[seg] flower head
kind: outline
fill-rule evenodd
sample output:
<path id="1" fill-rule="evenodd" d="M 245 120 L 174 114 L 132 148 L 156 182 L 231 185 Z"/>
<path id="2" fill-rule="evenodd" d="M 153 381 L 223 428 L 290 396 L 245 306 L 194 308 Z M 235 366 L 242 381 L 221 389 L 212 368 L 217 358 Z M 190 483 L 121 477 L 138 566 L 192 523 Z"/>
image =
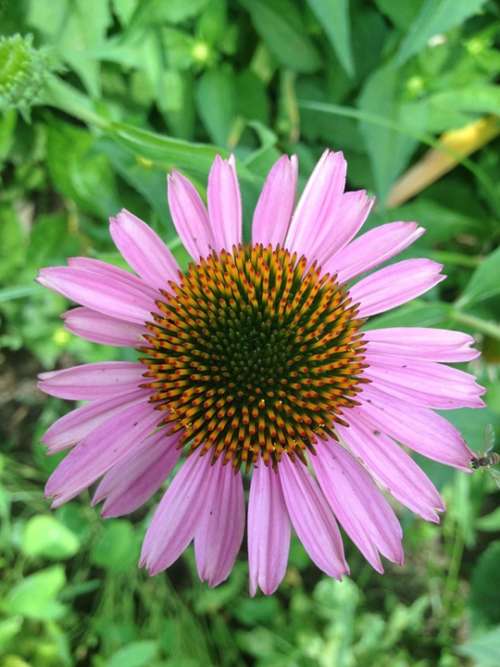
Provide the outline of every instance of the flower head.
<path id="1" fill-rule="evenodd" d="M 29 118 L 29 109 L 38 102 L 50 72 L 55 69 L 56 64 L 48 49 L 35 49 L 32 45 L 32 35 L 23 36 L 16 34 L 8 37 L 0 36 L 0 109 L 3 111 L 14 108 L 19 109 L 25 118 Z"/>
<path id="2" fill-rule="evenodd" d="M 375 569 L 383 572 L 381 556 L 402 564 L 401 527 L 383 491 L 431 522 L 445 507 L 436 489 L 404 449 L 409 448 L 430 458 L 467 471 L 473 455 L 457 430 L 433 409 L 482 406 L 482 389 L 471 375 L 441 363 L 467 361 L 477 356 L 471 337 L 455 331 L 420 328 L 364 329 L 366 319 L 420 296 L 443 279 L 440 265 L 426 259 L 403 260 L 356 279 L 409 246 L 425 231 L 414 223 L 396 222 L 376 227 L 356 238 L 373 204 L 364 191 L 344 193 L 346 164 L 341 153 L 324 152 L 294 210 L 298 161 L 284 156 L 271 168 L 253 217 L 251 242 L 242 239 L 241 201 L 234 160 L 215 159 L 208 181 L 208 211 L 190 181 L 176 171 L 168 177 L 168 199 L 175 226 L 193 260 L 183 275 L 168 248 L 150 227 L 125 210 L 111 221 L 110 235 L 135 274 L 93 259 L 71 258 L 67 266 L 41 270 L 39 281 L 81 305 L 63 315 L 67 329 L 97 343 L 134 347 L 139 361 L 89 364 L 41 375 L 40 388 L 51 395 L 88 402 L 54 423 L 43 438 L 50 452 L 72 449 L 47 482 L 46 492 L 58 506 L 99 480 L 93 502 L 104 502 L 102 516 L 119 516 L 135 510 L 160 488 L 182 457 L 183 461 L 154 513 L 143 546 L 141 562 L 153 575 L 170 566 L 193 540 L 199 576 L 213 586 L 228 577 L 241 545 L 245 528 L 244 476 L 250 478 L 247 529 L 251 592 L 273 593 L 286 572 L 291 526 L 318 567 L 337 579 L 349 572 L 337 521 Z"/>

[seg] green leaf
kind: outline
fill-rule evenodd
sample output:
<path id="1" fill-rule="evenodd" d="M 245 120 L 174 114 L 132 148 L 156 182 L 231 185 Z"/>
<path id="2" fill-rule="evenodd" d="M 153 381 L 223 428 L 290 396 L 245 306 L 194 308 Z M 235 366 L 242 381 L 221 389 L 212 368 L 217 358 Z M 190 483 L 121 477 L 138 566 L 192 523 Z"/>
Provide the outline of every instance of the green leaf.
<path id="1" fill-rule="evenodd" d="M 365 83 L 358 101 L 358 106 L 362 111 L 380 116 L 400 127 L 406 129 L 408 134 L 418 135 L 425 127 L 425 109 L 422 105 L 414 108 L 410 114 L 401 101 L 400 94 L 401 75 L 398 69 L 391 66 L 385 66 L 373 73 Z M 416 141 L 408 137 L 401 131 L 387 127 L 381 127 L 367 120 L 361 121 L 360 128 L 365 140 L 366 149 L 369 156 L 378 196 L 384 201 L 392 184 L 407 164 L 416 145 Z"/>
<path id="2" fill-rule="evenodd" d="M 430 303 L 420 300 L 413 300 L 415 301 L 374 318 L 370 318 L 368 322 L 363 328 L 367 330 L 376 328 L 397 327 L 405 326 L 408 327 L 416 327 L 443 326 L 449 317 L 450 305 L 443 303 Z"/>
<path id="3" fill-rule="evenodd" d="M 31 231 L 26 261 L 29 266 L 38 267 L 51 264 L 64 263 L 68 256 L 80 254 L 81 244 L 76 230 L 72 229 L 65 213 L 55 213 L 53 214 L 39 215 L 36 222 Z"/>
<path id="4" fill-rule="evenodd" d="M 321 60 L 315 46 L 306 34 L 300 14 L 294 5 L 288 0 L 239 0 L 250 13 L 255 28 L 269 49 L 281 64 L 298 72 L 313 72 L 320 68 Z"/>
<path id="5" fill-rule="evenodd" d="M 145 0 L 141 0 L 133 17 L 130 25 L 135 28 L 150 25 L 156 25 L 165 21 L 174 24 L 180 23 L 200 13 L 209 1 L 207 0 Z"/>
<path id="6" fill-rule="evenodd" d="M 138 160 L 150 160 L 153 165 L 167 172 L 173 168 L 178 168 L 194 178 L 201 178 L 204 186 L 212 163 L 217 154 L 224 158 L 228 157 L 229 153 L 226 149 L 220 148 L 207 144 L 193 143 L 158 134 L 122 123 L 111 123 L 108 131 L 109 135 L 121 145 L 131 151 Z M 260 182 L 259 178 L 239 160 L 236 165 L 241 185 L 256 199 Z"/>
<path id="7" fill-rule="evenodd" d="M 265 126 L 269 124 L 269 102 L 265 87 L 261 80 L 249 69 L 245 69 L 238 74 L 236 80 L 236 107 L 238 115 L 244 118 L 248 121 L 256 121 Z"/>
<path id="8" fill-rule="evenodd" d="M 90 123 L 99 127 L 108 125 L 108 122 L 95 111 L 95 106 L 92 100 L 76 88 L 70 85 L 58 77 L 51 75 L 47 78 L 44 94 L 45 103 L 63 111 L 86 123 Z"/>
<path id="9" fill-rule="evenodd" d="M 468 445 L 475 451 L 479 453 L 484 452 L 488 447 L 486 440 L 486 433 L 488 425 L 491 425 L 500 427 L 500 416 L 487 407 L 480 410 L 472 409 L 445 410 L 440 414 L 454 424 L 462 434 Z"/>
<path id="10" fill-rule="evenodd" d="M 408 204 L 388 210 L 389 220 L 417 220 L 426 230 L 423 240 L 425 244 L 431 246 L 437 243 L 448 243 L 451 238 L 455 238 L 460 234 L 465 232 L 472 233 L 481 233 L 483 226 L 483 222 L 475 217 L 455 208 L 450 208 L 429 198 L 422 196 Z M 450 200 L 450 204 L 457 205 L 455 201 Z"/>
<path id="11" fill-rule="evenodd" d="M 133 188 L 144 197 L 158 217 L 167 232 L 161 235 L 167 242 L 176 237 L 176 233 L 171 224 L 165 197 L 166 177 L 165 171 L 157 168 L 146 161 L 137 160 L 132 154 L 123 147 L 110 139 L 106 138 L 99 141 L 99 149 L 108 157 L 116 172 Z"/>
<path id="12" fill-rule="evenodd" d="M 58 508 L 56 515 L 59 521 L 78 538 L 79 542 L 83 542 L 87 540 L 91 530 L 91 525 L 85 511 L 84 506 L 76 503 L 68 503 Z"/>
<path id="13" fill-rule="evenodd" d="M 106 667 L 142 667 L 146 665 L 150 665 L 153 660 L 157 657 L 158 649 L 158 645 L 156 641 L 143 640 L 134 642 L 127 645 L 122 648 L 112 656 L 106 664 Z"/>
<path id="14" fill-rule="evenodd" d="M 0 621 L 0 650 L 3 651 L 15 636 L 20 632 L 23 622 L 22 617 L 18 616 L 13 616 L 4 620 Z"/>
<path id="15" fill-rule="evenodd" d="M 446 32 L 452 28 L 459 25 L 468 17 L 478 12 L 487 0 L 426 0 L 419 13 L 413 21 L 401 44 L 396 57 L 396 63 L 401 66 L 408 58 L 417 53 L 427 45 L 429 39 L 435 35 Z"/>
<path id="16" fill-rule="evenodd" d="M 164 2 L 164 0 L 155 0 L 155 3 L 162 17 L 163 17 L 168 21 L 174 23 L 185 21 L 187 19 L 199 14 L 207 4 L 209 0 L 189 0 L 189 3 L 184 0 L 168 0 L 168 2 Z"/>
<path id="17" fill-rule="evenodd" d="M 15 109 L 10 109 L 9 111 L 3 110 L 0 119 L 0 165 L 2 164 L 11 149 L 13 142 L 14 142 L 15 132 L 18 117 Z"/>
<path id="18" fill-rule="evenodd" d="M 410 28 L 422 5 L 422 0 L 405 0 L 404 2 L 400 2 L 392 0 L 375 0 L 375 3 L 380 11 L 388 17 L 394 24 L 398 28 L 405 31 Z"/>
<path id="19" fill-rule="evenodd" d="M 139 545 L 138 540 L 131 523 L 125 520 L 115 520 L 104 524 L 101 537 L 96 543 L 93 548 L 90 555 L 91 561 L 95 564 L 115 572 L 125 572 L 131 568 L 136 566 L 139 554 Z"/>
<path id="20" fill-rule="evenodd" d="M 63 559 L 71 557 L 77 553 L 79 546 L 79 542 L 76 536 L 72 532 L 56 519 L 51 516 L 34 516 L 27 523 L 24 530 L 21 547 L 24 554 L 30 557 L 46 557 L 50 559 Z"/>
<path id="21" fill-rule="evenodd" d="M 162 75 L 160 86 L 160 92 L 157 102 L 159 107 L 163 114 L 170 132 L 181 139 L 191 140 L 195 132 L 196 110 L 194 102 L 194 91 L 193 78 L 189 72 L 179 72 L 175 70 L 165 70 Z"/>
<path id="22" fill-rule="evenodd" d="M 204 10 L 197 23 L 197 32 L 199 37 L 205 42 L 220 49 L 228 32 L 227 9 L 227 4 L 226 0 L 210 0 Z"/>
<path id="23" fill-rule="evenodd" d="M 60 618 L 65 612 L 64 606 L 57 602 L 56 597 L 63 587 L 65 582 L 64 568 L 60 566 L 54 566 L 27 577 L 11 589 L 7 595 L 2 605 L 5 611 L 12 615 L 18 614 L 25 617 L 40 620 L 51 620 Z"/>
<path id="24" fill-rule="evenodd" d="M 94 139 L 89 132 L 62 122 L 48 125 L 48 135 L 47 156 L 49 171 L 56 187 L 62 195 L 74 200 L 81 208 L 99 217 L 106 218 L 121 208 L 121 203 L 117 193 L 114 175 L 106 157 L 94 149 Z"/>
<path id="25" fill-rule="evenodd" d="M 81 78 L 89 93 L 94 97 L 100 95 L 100 63 L 95 59 L 86 57 L 86 52 L 98 46 L 103 42 L 107 29 L 111 22 L 111 16 L 107 2 L 100 0 L 60 0 L 56 2 L 40 2 L 36 0 L 31 0 L 28 19 L 31 25 L 49 37 L 53 45 L 63 60 L 70 65 Z"/>
<path id="26" fill-rule="evenodd" d="M 309 5 L 323 27 L 339 59 L 347 74 L 352 77 L 354 74 L 354 65 L 351 44 L 349 13 L 349 0 L 307 0 Z"/>
<path id="27" fill-rule="evenodd" d="M 206 177 L 215 156 L 219 153 L 223 157 L 228 157 L 229 153 L 225 150 L 208 144 L 191 143 L 183 140 L 162 135 L 127 124 L 115 122 L 110 125 L 108 132 L 111 137 L 121 145 L 127 148 L 135 154 L 138 159 L 150 160 L 166 171 L 173 168 L 184 170 L 189 174 Z"/>
<path id="28" fill-rule="evenodd" d="M 195 610 L 197 614 L 204 614 L 208 613 L 215 615 L 231 605 L 237 598 L 245 586 L 245 574 L 242 568 L 236 567 L 232 572 L 231 577 L 221 585 L 214 588 L 203 588 L 196 597 Z"/>
<path id="29" fill-rule="evenodd" d="M 485 623 L 491 625 L 500 623 L 500 607 L 498 603 L 498 592 L 500 589 L 500 541 L 496 541 L 491 543 L 479 558 L 472 574 L 470 598 L 469 603 L 475 618 L 478 623 Z"/>
<path id="30" fill-rule="evenodd" d="M 194 57 L 195 39 L 188 33 L 177 29 L 169 28 L 164 28 L 161 32 L 162 39 L 164 43 L 169 66 L 174 69 L 186 70 L 192 67 L 194 63 Z"/>
<path id="31" fill-rule="evenodd" d="M 58 45 L 61 55 L 72 68 L 78 73 L 91 96 L 95 97 L 99 95 L 101 86 L 100 77 L 100 65 L 99 61 L 85 56 L 85 52 L 103 43 L 107 28 L 112 23 L 108 5 L 100 0 L 73 0 L 70 4 L 71 14 L 64 24 L 64 28 L 60 34 L 60 40 Z"/>
<path id="32" fill-rule="evenodd" d="M 354 118 L 348 117 L 335 113 L 336 106 L 329 112 L 325 111 L 330 107 L 325 101 L 329 98 L 329 92 L 320 81 L 308 78 L 297 81 L 296 90 L 301 110 L 301 133 L 308 143 L 322 143 L 333 146 L 337 149 L 349 150 L 353 152 L 358 150 L 363 141 L 360 133 L 358 121 Z M 319 110 L 314 108 L 315 103 L 321 103 Z M 352 111 L 359 113 L 356 109 Z M 351 169 L 351 158 L 349 166 Z M 352 174 L 350 168 L 350 179 Z"/>
<path id="33" fill-rule="evenodd" d="M 234 75 L 231 69 L 226 67 L 207 71 L 199 80 L 196 87 L 196 100 L 199 114 L 210 137 L 217 144 L 226 146 L 228 138 L 235 115 L 235 82 Z"/>
<path id="34" fill-rule="evenodd" d="M 12 207 L 0 206 L 0 280 L 7 283 L 16 276 L 19 270 L 23 265 L 26 253 L 26 239 L 18 216 Z"/>
<path id="35" fill-rule="evenodd" d="M 139 0 L 112 0 L 112 5 L 114 13 L 117 15 L 120 22 L 122 26 L 126 26 L 129 22 L 133 15 L 138 5 Z"/>
<path id="36" fill-rule="evenodd" d="M 500 106 L 500 86 L 483 83 L 479 83 L 459 88 L 453 88 L 431 95 L 422 102 L 427 107 L 428 115 L 429 131 L 438 132 L 456 127 L 461 127 L 469 122 L 476 114 L 496 114 Z"/>
<path id="37" fill-rule="evenodd" d="M 475 667 L 497 667 L 500 663 L 500 626 L 487 633 L 477 638 L 468 641 L 464 644 L 457 647 L 458 652 L 474 660 Z"/>
<path id="38" fill-rule="evenodd" d="M 30 0 L 28 9 L 27 18 L 28 24 L 45 35 L 55 36 L 60 32 L 67 15 L 68 9 L 68 0 L 60 0 L 57 2 L 40 2 L 37 0 Z"/>
<path id="39" fill-rule="evenodd" d="M 186 112 L 183 102 L 183 85 L 184 77 L 181 72 L 175 69 L 167 69 L 162 72 L 160 87 L 160 93 L 157 100 L 159 108 L 163 111 Z"/>
<path id="40" fill-rule="evenodd" d="M 462 308 L 477 304 L 493 296 L 500 294 L 500 278 L 499 274 L 500 260 L 500 247 L 484 259 L 475 271 L 456 304 L 457 308 Z"/>
<path id="41" fill-rule="evenodd" d="M 488 532 L 495 532 L 500 531 L 500 507 L 488 514 L 476 520 L 476 527 L 480 530 Z"/>
<path id="42" fill-rule="evenodd" d="M 248 598 L 238 599 L 234 605 L 234 614 L 239 621 L 244 624 L 250 626 L 254 626 L 257 624 L 270 624 L 280 614 L 280 605 L 275 597 L 262 597 L 258 598 Z"/>
<path id="43" fill-rule="evenodd" d="M 279 159 L 280 153 L 276 145 L 278 140 L 277 135 L 264 125 L 258 122 L 251 122 L 247 124 L 257 133 L 261 146 L 247 156 L 244 162 L 246 166 L 250 167 L 253 173 L 260 175 L 263 181 L 267 176 L 274 163 Z"/>
<path id="44" fill-rule="evenodd" d="M 379 67 L 383 61 L 383 53 L 391 36 L 386 20 L 373 8 L 367 3 L 362 10 L 354 13 L 352 17 L 352 46 L 356 72 L 358 81 L 363 81 L 373 71 Z"/>

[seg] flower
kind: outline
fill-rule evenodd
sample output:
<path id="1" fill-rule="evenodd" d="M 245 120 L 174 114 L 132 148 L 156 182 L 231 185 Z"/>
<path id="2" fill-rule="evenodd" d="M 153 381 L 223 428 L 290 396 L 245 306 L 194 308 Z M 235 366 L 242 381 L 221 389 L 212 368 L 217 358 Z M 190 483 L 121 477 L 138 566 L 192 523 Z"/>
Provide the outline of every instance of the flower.
<path id="1" fill-rule="evenodd" d="M 72 448 L 50 478 L 45 491 L 57 507 L 100 479 L 92 502 L 104 502 L 102 515 L 111 518 L 134 511 L 160 488 L 186 450 L 187 454 L 155 511 L 142 548 L 141 562 L 153 575 L 170 566 L 193 540 L 199 577 L 213 587 L 228 577 L 241 545 L 245 527 L 244 476 L 250 477 L 247 530 L 251 592 L 274 593 L 285 574 L 292 526 L 316 566 L 336 579 L 348 573 L 338 522 L 376 571 L 383 572 L 381 557 L 403 564 L 402 530 L 382 490 L 427 520 L 437 522 L 444 505 L 435 487 L 406 452 L 406 447 L 434 460 L 469 472 L 473 454 L 457 430 L 433 409 L 482 408 L 482 389 L 471 375 L 441 363 L 469 361 L 477 356 L 471 336 L 454 331 L 424 328 L 363 328 L 368 318 L 417 298 L 442 280 L 441 265 L 427 259 L 405 259 L 357 279 L 409 246 L 425 231 L 414 222 L 392 222 L 357 235 L 374 204 L 364 191 L 344 192 L 347 165 L 341 153 L 324 152 L 295 207 L 297 158 L 282 156 L 271 169 L 254 212 L 250 244 L 243 240 L 241 200 L 234 159 L 215 159 L 208 178 L 208 211 L 192 184 L 177 171 L 168 177 L 168 200 L 175 227 L 193 261 L 182 275 L 172 254 L 152 229 L 124 209 L 110 223 L 112 240 L 135 274 L 94 259 L 71 258 L 68 266 L 42 269 L 38 281 L 81 305 L 64 314 L 65 325 L 71 332 L 98 343 L 137 348 L 139 362 L 92 363 L 40 375 L 40 389 L 53 396 L 89 402 L 56 421 L 43 437 L 50 453 Z"/>

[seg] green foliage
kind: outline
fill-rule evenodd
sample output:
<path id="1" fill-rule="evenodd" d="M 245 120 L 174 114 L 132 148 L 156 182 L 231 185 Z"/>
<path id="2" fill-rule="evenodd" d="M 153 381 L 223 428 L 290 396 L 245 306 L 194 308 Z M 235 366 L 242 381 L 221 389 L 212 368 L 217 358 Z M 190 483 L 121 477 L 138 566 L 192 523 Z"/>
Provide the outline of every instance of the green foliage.
<path id="1" fill-rule="evenodd" d="M 349 4 L 348 0 L 308 0 L 308 3 L 322 25 L 335 51 L 347 74 L 352 77 L 354 74 L 354 66 L 350 35 Z"/>
<path id="2" fill-rule="evenodd" d="M 45 516 L 39 515 L 31 518 L 27 523 L 24 530 L 22 541 L 22 550 L 25 555 L 29 557 L 45 557 L 52 560 L 60 560 L 72 557 L 78 552 L 79 544 L 77 537 L 72 532 L 56 519 L 50 516 Z"/>
<path id="3" fill-rule="evenodd" d="M 166 574 L 150 579 L 135 566 L 152 505 L 130 517 L 104 522 L 85 496 L 51 513 L 42 493 L 44 482 L 62 456 L 47 457 L 39 441 L 45 429 L 69 407 L 37 392 L 34 377 L 43 369 L 109 359 L 134 359 L 134 352 L 94 345 L 68 334 L 59 318 L 67 302 L 34 283 L 39 267 L 63 263 L 69 256 L 86 255 L 121 264 L 109 237 L 106 219 L 124 206 L 149 222 L 166 241 L 183 267 L 189 260 L 176 235 L 165 202 L 165 172 L 175 167 L 192 178 L 203 196 L 213 156 L 236 154 L 244 201 L 244 231 L 248 240 L 253 208 L 265 173 L 282 151 L 300 155 L 301 187 L 325 145 L 344 151 L 349 163 L 348 189 L 366 188 L 379 197 L 367 228 L 393 220 L 417 220 L 428 231 L 404 256 L 427 256 L 444 263 L 448 279 L 423 298 L 377 318 L 369 326 L 433 326 L 465 329 L 475 336 L 483 357 L 467 366 L 488 389 L 486 410 L 446 411 L 474 451 L 483 452 L 487 424 L 500 434 L 500 321 L 499 256 L 500 164 L 497 139 L 398 209 L 387 209 L 387 197 L 396 180 L 443 133 L 499 111 L 500 23 L 496 3 L 483 0 L 238 0 L 22 0 L 0 3 L 0 404 L 2 432 L 0 475 L 0 664 L 9 667 L 180 667 L 252 665 L 259 667 L 495 667 L 500 664 L 498 596 L 500 566 L 498 489 L 487 470 L 467 475 L 418 459 L 446 499 L 448 510 L 440 526 L 426 524 L 399 510 L 405 531 L 406 565 L 377 576 L 349 543 L 346 550 L 353 576 L 339 584 L 319 574 L 296 539 L 292 543 L 287 577 L 275 596 L 249 598 L 246 560 L 241 557 L 227 582 L 213 590 L 198 582 L 191 550 Z"/>
<path id="4" fill-rule="evenodd" d="M 128 521 L 116 520 L 103 525 L 102 534 L 94 546 L 90 554 L 91 562 L 101 567 L 108 569 L 113 572 L 127 572 L 135 566 L 138 560 L 139 552 L 139 544 L 137 535 L 134 532 L 131 525 Z"/>
<path id="5" fill-rule="evenodd" d="M 498 604 L 498 599 L 497 592 L 500 585 L 500 572 L 498 565 L 500 554 L 500 541 L 496 541 L 491 543 L 485 551 L 481 554 L 474 572 L 471 584 L 471 597 L 470 599 L 471 609 L 478 624 L 483 623 L 487 625 L 491 625 L 500 624 L 500 610 Z"/>
<path id="6" fill-rule="evenodd" d="M 240 0 L 249 11 L 256 30 L 270 50 L 281 64 L 298 72 L 313 72 L 319 69 L 321 63 L 318 51 L 309 37 L 304 31 L 301 13 L 297 6 L 288 0 Z"/>
<path id="7" fill-rule="evenodd" d="M 115 653 L 108 662 L 108 667 L 144 667 L 150 664 L 153 659 L 157 657 L 158 649 L 157 642 L 144 640 L 129 644 Z"/>
<path id="8" fill-rule="evenodd" d="M 473 640 L 469 641 L 460 648 L 460 652 L 473 660 L 476 667 L 496 667 L 500 653 L 500 627 L 499 627 Z"/>
<path id="9" fill-rule="evenodd" d="M 488 256 L 478 267 L 474 272 L 464 290 L 458 302 L 462 306 L 469 306 L 493 297 L 500 293 L 500 284 L 498 272 L 500 264 L 500 249 L 497 249 Z"/>
<path id="10" fill-rule="evenodd" d="M 30 108 L 39 101 L 47 77 L 51 68 L 51 63 L 46 50 L 37 50 L 32 47 L 32 35 L 22 36 L 17 34 L 9 37 L 0 36 L 0 111 L 4 112 L 10 109 L 18 109 L 27 117 Z"/>
<path id="11" fill-rule="evenodd" d="M 485 4 L 485 0 L 425 0 L 419 12 L 414 18 L 411 26 L 401 43 L 396 57 L 397 63 L 401 64 L 414 54 L 425 48 L 428 40 L 434 36 L 448 31 L 461 23 L 467 18 L 477 12 Z"/>
<path id="12" fill-rule="evenodd" d="M 64 569 L 59 565 L 54 567 L 38 571 L 37 573 L 29 576 L 12 588 L 3 603 L 3 609 L 15 616 L 18 615 L 39 620 L 50 620 L 60 618 L 64 612 L 64 608 L 56 599 L 64 585 L 65 581 Z"/>

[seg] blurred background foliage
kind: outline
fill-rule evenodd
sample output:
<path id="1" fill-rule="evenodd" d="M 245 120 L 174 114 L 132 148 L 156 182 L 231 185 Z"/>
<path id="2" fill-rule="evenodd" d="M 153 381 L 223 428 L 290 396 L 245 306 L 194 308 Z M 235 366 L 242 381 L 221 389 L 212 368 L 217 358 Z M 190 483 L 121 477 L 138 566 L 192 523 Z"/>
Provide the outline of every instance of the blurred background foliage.
<path id="1" fill-rule="evenodd" d="M 377 326 L 400 324 L 457 327 L 473 333 L 484 356 L 469 367 L 488 388 L 488 409 L 448 412 L 474 449 L 482 451 L 486 424 L 500 431 L 500 162 L 498 133 L 500 5 L 493 0 L 82 0 L 4 0 L 0 2 L 0 427 L 3 433 L 0 460 L 0 664 L 4 667 L 91 665 L 95 667 L 171 667 L 253 665 L 261 667 L 443 667 L 500 665 L 500 492 L 486 471 L 467 476 L 421 461 L 446 498 L 448 510 L 440 526 L 428 525 L 402 510 L 407 561 L 403 568 L 388 567 L 384 578 L 373 572 L 350 544 L 347 548 L 353 576 L 340 584 L 320 576 L 294 541 L 286 580 L 275 597 L 247 597 L 247 564 L 242 556 L 228 582 L 213 591 L 197 581 L 191 552 L 165 574 L 150 580 L 135 566 L 150 507 L 126 519 L 102 521 L 85 496 L 52 513 L 42 495 L 44 480 L 58 461 L 46 457 L 39 436 L 68 406 L 37 392 L 34 379 L 38 370 L 119 357 L 125 354 L 77 339 L 64 330 L 59 316 L 65 300 L 33 284 L 40 266 L 63 263 L 68 256 L 85 254 L 119 263 L 108 236 L 106 218 L 125 206 L 155 226 L 185 266 L 187 258 L 177 239 L 165 203 L 165 172 L 176 166 L 196 181 L 202 194 L 212 156 L 235 151 L 244 194 L 246 235 L 263 175 L 281 151 L 299 154 L 302 184 L 325 145 L 344 151 L 349 162 L 349 188 L 367 188 L 379 198 L 369 226 L 390 220 L 418 220 L 428 231 L 406 255 L 428 256 L 443 262 L 449 279 L 419 301 L 377 320 Z M 409 181 L 413 196 L 401 195 Z"/>

